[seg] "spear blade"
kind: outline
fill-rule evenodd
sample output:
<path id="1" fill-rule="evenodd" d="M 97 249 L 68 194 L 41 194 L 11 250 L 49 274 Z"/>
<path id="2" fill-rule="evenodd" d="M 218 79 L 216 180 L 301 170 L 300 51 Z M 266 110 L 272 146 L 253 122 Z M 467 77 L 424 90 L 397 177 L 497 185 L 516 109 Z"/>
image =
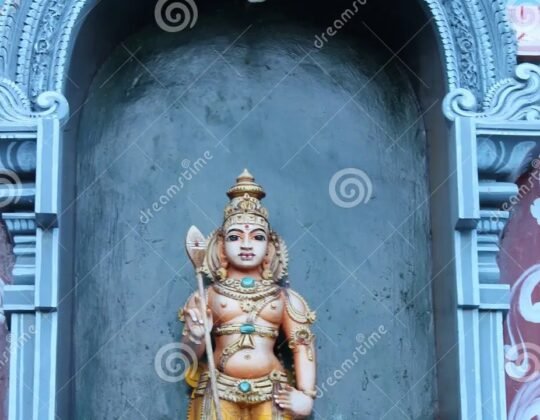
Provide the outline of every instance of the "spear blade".
<path id="1" fill-rule="evenodd" d="M 204 236 L 201 232 L 197 227 L 193 225 L 189 229 L 186 238 L 185 244 L 187 253 L 195 269 L 198 269 L 202 267 L 206 251 L 206 240 Z"/>

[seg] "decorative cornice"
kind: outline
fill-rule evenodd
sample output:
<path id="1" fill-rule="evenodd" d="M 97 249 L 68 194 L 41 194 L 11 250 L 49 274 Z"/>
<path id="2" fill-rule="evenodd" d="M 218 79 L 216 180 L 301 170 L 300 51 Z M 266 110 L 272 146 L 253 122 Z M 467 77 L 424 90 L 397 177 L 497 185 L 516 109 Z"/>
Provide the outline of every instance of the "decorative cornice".
<path id="1" fill-rule="evenodd" d="M 6 224 L 9 233 L 11 238 L 22 235 L 36 235 L 36 226 L 35 215 L 32 213 L 3 213 L 2 218 Z"/>
<path id="2" fill-rule="evenodd" d="M 77 35 L 76 28 L 80 26 L 86 15 L 83 10 L 91 10 L 99 0 L 30 0 L 21 4 L 17 20 L 15 16 L 17 0 L 7 0 L 5 6 L 7 12 L 0 21 L 0 64 L 4 67 L 3 75 L 14 79 L 34 102 L 41 92 L 48 90 L 63 92 L 71 53 Z M 515 44 L 513 31 L 507 21 L 505 0 L 419 0 L 427 4 L 437 28 L 446 69 L 447 91 L 463 88 L 473 91 L 476 96 L 483 97 L 488 87 L 498 80 L 507 76 L 515 64 Z M 14 51 L 8 51 L 8 44 L 18 48 L 15 69 L 8 69 L 15 57 Z"/>
<path id="3" fill-rule="evenodd" d="M 540 120 L 540 67 L 529 63 L 525 63 L 516 67 L 515 78 L 505 79 L 495 84 L 487 93 L 480 110 L 476 95 L 469 90 L 461 88 L 450 92 L 446 97 L 443 103 L 443 109 L 447 118 L 453 121 L 457 117 L 472 117 L 482 119 L 487 118 L 498 121 L 523 120 Z"/>
<path id="4" fill-rule="evenodd" d="M 479 55 L 477 53 L 480 47 L 479 40 L 475 38 L 473 22 L 469 8 L 472 6 L 462 2 L 453 1 L 448 3 L 447 10 L 456 46 L 456 60 L 458 65 L 459 75 L 459 86 L 471 90 L 476 94 L 480 94 L 482 85 L 479 72 L 484 66 L 478 66 Z M 458 86 L 452 86 L 453 89 Z"/>
<path id="5" fill-rule="evenodd" d="M 510 212 L 501 210 L 480 210 L 480 220 L 478 221 L 477 232 L 480 234 L 485 235 L 494 234 L 498 236 L 505 226 L 510 216 Z"/>
<path id="6" fill-rule="evenodd" d="M 19 34 L 17 60 L 15 79 L 16 83 L 24 89 L 29 95 L 29 85 L 31 76 L 32 68 L 31 62 L 39 25 L 39 20 L 44 8 L 48 5 L 48 0 L 32 0 L 29 5 L 24 20 L 21 33 Z M 50 43 L 54 40 L 44 40 L 44 42 Z"/>
<path id="7" fill-rule="evenodd" d="M 515 32 L 510 22 L 508 12 L 508 0 L 483 0 L 486 5 L 486 11 L 490 5 L 494 19 L 486 21 L 492 26 L 491 33 L 499 33 L 501 42 L 499 48 L 492 49 L 497 56 L 493 66 L 507 68 L 507 74 L 501 74 L 497 75 L 496 80 L 506 77 L 510 77 L 517 62 L 517 42 Z"/>
<path id="8" fill-rule="evenodd" d="M 446 67 L 447 82 L 450 90 L 459 86 L 459 69 L 457 65 L 456 50 L 453 36 L 452 35 L 453 32 L 450 26 L 446 12 L 443 6 L 439 0 L 425 0 L 436 24 L 439 34 L 442 52 L 444 56 Z"/>
<path id="9" fill-rule="evenodd" d="M 13 33 L 16 25 L 16 16 L 21 7 L 21 0 L 6 0 L 1 7 L 0 20 L 0 68 L 1 74 L 7 74 L 7 69 L 11 51 L 17 45 L 13 45 L 13 41 L 16 37 Z"/>
<path id="10" fill-rule="evenodd" d="M 65 97 L 61 93 L 49 91 L 41 93 L 36 100 L 36 104 L 40 111 L 33 111 L 29 100 L 21 89 L 14 82 L 7 79 L 0 79 L 0 122 L 19 122 L 23 123 L 34 122 L 39 118 L 55 118 L 64 119 L 69 114 L 69 106 Z"/>
<path id="11" fill-rule="evenodd" d="M 78 0 L 72 4 L 64 20 L 59 38 L 58 46 L 54 53 L 53 59 L 54 63 L 54 78 L 52 90 L 63 92 L 67 73 L 67 67 L 69 64 L 69 57 L 74 43 L 72 39 L 72 36 L 76 23 L 81 20 L 81 12 L 87 3 L 87 0 Z"/>
<path id="12" fill-rule="evenodd" d="M 491 10 L 478 0 L 473 0 L 464 3 L 470 10 L 470 20 L 475 26 L 476 32 L 474 37 L 478 43 L 476 51 L 476 61 L 484 71 L 482 76 L 482 93 L 497 80 L 497 70 L 495 63 L 494 56 L 496 52 L 490 35 L 487 22 L 492 18 L 492 14 L 486 14 L 486 10 Z M 488 4 L 495 4 L 492 0 Z M 506 10 L 506 5 L 503 9 Z"/>

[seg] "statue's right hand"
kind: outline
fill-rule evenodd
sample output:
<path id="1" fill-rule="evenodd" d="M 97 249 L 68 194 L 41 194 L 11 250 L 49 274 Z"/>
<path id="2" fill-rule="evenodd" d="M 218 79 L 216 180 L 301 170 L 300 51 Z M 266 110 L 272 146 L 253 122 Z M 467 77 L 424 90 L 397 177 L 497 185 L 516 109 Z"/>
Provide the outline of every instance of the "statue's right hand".
<path id="1" fill-rule="evenodd" d="M 195 305 L 191 306 L 185 310 L 185 318 L 186 326 L 193 338 L 198 339 L 203 339 L 205 331 L 203 318 L 201 314 L 200 305 L 200 299 L 196 294 L 194 301 Z M 212 315 L 210 309 L 208 309 L 206 314 L 208 322 L 208 327 L 211 332 L 213 325 Z"/>

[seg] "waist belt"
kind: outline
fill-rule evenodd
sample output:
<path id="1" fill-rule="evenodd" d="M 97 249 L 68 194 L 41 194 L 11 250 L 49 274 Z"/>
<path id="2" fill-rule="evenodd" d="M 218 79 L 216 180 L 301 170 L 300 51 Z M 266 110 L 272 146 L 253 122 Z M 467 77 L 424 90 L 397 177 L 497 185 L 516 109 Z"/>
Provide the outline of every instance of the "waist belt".
<path id="1" fill-rule="evenodd" d="M 274 369 L 269 375 L 253 379 L 241 379 L 228 376 L 221 372 L 217 371 L 217 385 L 219 398 L 225 400 L 237 403 L 244 403 L 253 404 L 272 400 L 274 393 L 281 383 L 287 383 L 287 375 L 283 372 Z M 207 371 L 201 374 L 197 387 L 193 390 L 195 395 L 203 396 L 209 384 L 209 375 Z"/>

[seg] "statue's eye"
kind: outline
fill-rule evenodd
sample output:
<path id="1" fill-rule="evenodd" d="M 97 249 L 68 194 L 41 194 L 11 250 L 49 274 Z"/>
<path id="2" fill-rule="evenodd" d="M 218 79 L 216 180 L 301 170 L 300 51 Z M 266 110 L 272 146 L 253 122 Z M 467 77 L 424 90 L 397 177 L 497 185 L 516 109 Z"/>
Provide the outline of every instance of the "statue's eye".
<path id="1" fill-rule="evenodd" d="M 237 235 L 230 235 L 227 237 L 227 241 L 235 241 L 239 240 L 239 236 Z"/>
<path id="2" fill-rule="evenodd" d="M 260 241 L 265 241 L 266 239 L 266 237 L 264 235 L 260 234 L 254 237 L 255 240 Z"/>

